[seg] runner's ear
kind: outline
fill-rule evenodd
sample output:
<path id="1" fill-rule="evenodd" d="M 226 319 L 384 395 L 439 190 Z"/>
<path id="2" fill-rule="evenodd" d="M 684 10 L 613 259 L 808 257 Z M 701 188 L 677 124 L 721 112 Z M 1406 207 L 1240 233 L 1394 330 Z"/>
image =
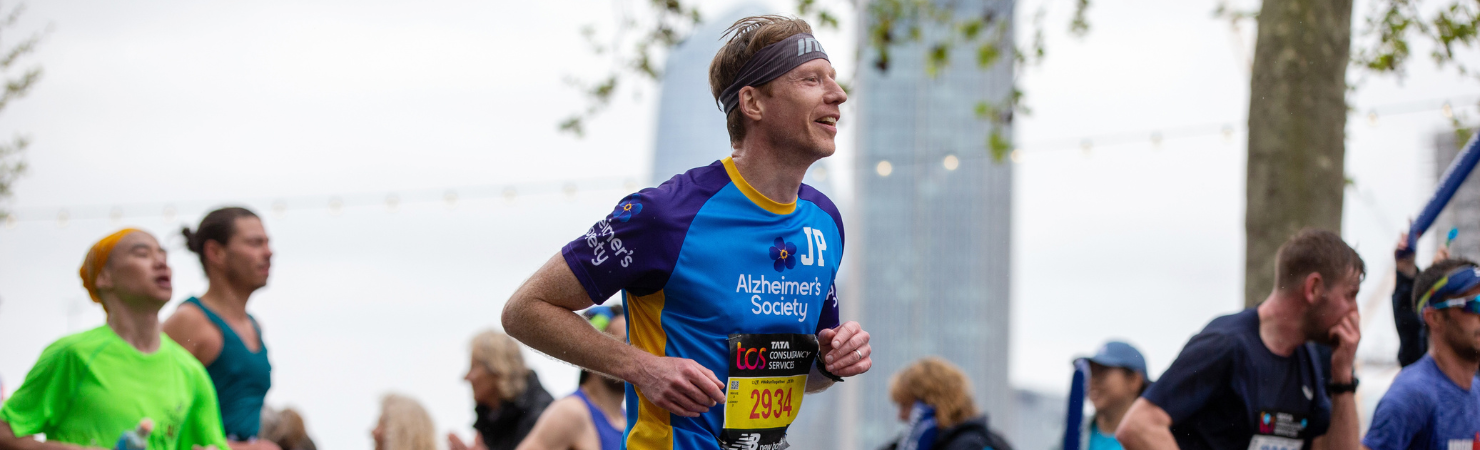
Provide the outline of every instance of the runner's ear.
<path id="1" fill-rule="evenodd" d="M 1328 290 L 1322 277 L 1319 271 L 1313 271 L 1306 276 L 1302 285 L 1301 293 L 1305 301 L 1310 304 L 1314 304 L 1320 298 L 1323 291 Z"/>

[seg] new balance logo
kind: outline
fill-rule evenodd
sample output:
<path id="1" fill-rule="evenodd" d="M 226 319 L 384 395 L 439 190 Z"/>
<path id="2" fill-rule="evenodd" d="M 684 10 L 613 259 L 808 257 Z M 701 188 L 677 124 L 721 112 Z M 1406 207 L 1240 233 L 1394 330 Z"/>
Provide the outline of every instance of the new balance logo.
<path id="1" fill-rule="evenodd" d="M 820 44 L 816 39 L 810 38 L 803 38 L 798 41 L 798 50 L 797 57 L 811 52 L 825 52 Z"/>

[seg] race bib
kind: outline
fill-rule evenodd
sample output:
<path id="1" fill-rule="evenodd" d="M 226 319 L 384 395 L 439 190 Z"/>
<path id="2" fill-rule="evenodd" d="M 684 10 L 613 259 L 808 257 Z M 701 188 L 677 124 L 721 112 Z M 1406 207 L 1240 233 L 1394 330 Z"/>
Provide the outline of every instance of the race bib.
<path id="1" fill-rule="evenodd" d="M 1308 420 L 1304 415 L 1275 411 L 1260 411 L 1256 419 L 1258 433 L 1250 440 L 1249 450 L 1301 450 L 1303 446 Z"/>
<path id="2" fill-rule="evenodd" d="M 721 448 L 737 450 L 781 450 L 788 447 L 785 438 L 787 428 L 794 420 L 803 400 L 807 377 L 819 347 L 815 335 L 801 334 L 736 334 L 729 337 L 729 367 L 723 428 L 719 437 Z"/>
<path id="3" fill-rule="evenodd" d="M 1289 438 L 1265 435 L 1255 435 L 1250 443 L 1249 450 L 1301 450 L 1304 441 Z"/>

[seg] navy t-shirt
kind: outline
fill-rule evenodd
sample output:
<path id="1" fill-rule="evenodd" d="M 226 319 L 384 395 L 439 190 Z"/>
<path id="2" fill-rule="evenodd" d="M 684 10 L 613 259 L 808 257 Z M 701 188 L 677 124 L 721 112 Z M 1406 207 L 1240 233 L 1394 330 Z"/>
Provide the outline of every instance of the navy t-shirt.
<path id="1" fill-rule="evenodd" d="M 1474 376 L 1469 390 L 1463 390 L 1441 371 L 1431 356 L 1426 355 L 1402 370 L 1378 404 L 1369 430 L 1362 443 L 1373 450 L 1397 450 L 1424 449 L 1445 450 L 1458 448 L 1469 449 L 1480 447 L 1480 375 Z"/>
<path id="2" fill-rule="evenodd" d="M 1253 448 L 1276 450 L 1310 449 L 1314 438 L 1326 433 L 1331 418 L 1331 405 L 1325 391 L 1326 378 L 1315 361 L 1313 344 L 1302 345 L 1287 358 L 1272 353 L 1260 339 L 1258 310 L 1252 308 L 1215 319 L 1189 341 L 1174 362 L 1142 397 L 1164 409 L 1172 420 L 1171 432 L 1181 450 L 1218 449 L 1243 450 Z"/>

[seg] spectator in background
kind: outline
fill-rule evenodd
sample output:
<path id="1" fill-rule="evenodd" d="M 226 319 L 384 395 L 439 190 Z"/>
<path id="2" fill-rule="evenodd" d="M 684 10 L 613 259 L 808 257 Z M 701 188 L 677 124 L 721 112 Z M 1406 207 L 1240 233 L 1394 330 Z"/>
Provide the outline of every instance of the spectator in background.
<path id="1" fill-rule="evenodd" d="M 1125 342 L 1110 341 L 1100 348 L 1095 355 L 1084 359 L 1088 364 L 1090 372 L 1088 397 L 1096 413 L 1082 426 L 1080 450 L 1121 450 L 1122 446 L 1114 437 L 1115 431 L 1131 406 L 1150 385 L 1144 358 L 1136 348 Z"/>
<path id="2" fill-rule="evenodd" d="M 1428 353 L 1401 371 L 1377 405 L 1370 428 L 1362 442 L 1364 448 L 1375 450 L 1431 449 L 1439 450 L 1480 448 L 1480 377 L 1476 374 L 1480 367 L 1480 297 L 1480 268 L 1473 261 L 1449 259 L 1436 262 L 1416 278 L 1412 310 L 1419 311 L 1428 332 Z"/>
<path id="3" fill-rule="evenodd" d="M 1357 384 L 1353 368 L 1356 347 L 1361 337 L 1356 299 L 1366 267 L 1358 254 L 1335 233 L 1306 228 L 1282 244 L 1276 254 L 1276 283 L 1268 297 L 1255 308 L 1217 318 L 1189 340 L 1175 361 L 1132 406 L 1117 429 L 1116 438 L 1127 450 L 1199 449 L 1286 449 L 1341 450 L 1358 448 L 1360 435 L 1354 393 Z M 1333 347 L 1329 375 L 1317 359 L 1316 341 Z"/>
<path id="4" fill-rule="evenodd" d="M 260 439 L 272 442 L 284 450 L 316 450 L 316 445 L 306 430 L 306 426 L 302 417 L 297 411 L 291 408 L 286 408 L 279 410 L 269 407 L 263 407 L 262 412 Z"/>
<path id="5" fill-rule="evenodd" d="M 621 450 L 626 420 L 623 404 L 625 383 L 621 380 L 582 369 L 579 378 L 579 386 L 575 393 L 552 403 L 541 416 L 527 438 L 518 446 L 518 450 Z M 620 304 L 589 307 L 582 315 L 597 329 L 621 341 L 626 339 L 626 321 Z"/>
<path id="6" fill-rule="evenodd" d="M 895 441 L 885 446 L 880 450 L 1011 450 L 1011 446 L 999 435 L 990 430 L 986 416 L 978 412 L 973 402 L 970 382 L 962 371 L 953 364 L 939 357 L 931 356 L 917 361 L 893 375 L 889 383 L 889 398 L 899 407 L 899 419 L 909 424 L 909 429 Z"/>
<path id="7" fill-rule="evenodd" d="M 1407 247 L 1408 233 L 1402 233 L 1394 252 L 1396 261 L 1396 281 L 1392 299 L 1392 310 L 1400 342 L 1398 361 L 1402 367 L 1408 367 L 1426 354 L 1428 341 L 1422 317 L 1414 309 L 1414 282 L 1419 270 L 1416 264 L 1416 253 Z M 1435 254 L 1434 263 L 1450 258 L 1447 246 L 1441 246 Z"/>
<path id="8" fill-rule="evenodd" d="M 473 426 L 478 433 L 471 446 L 452 433 L 448 434 L 449 450 L 513 450 L 528 435 L 540 416 L 553 399 L 541 384 L 536 374 L 527 368 L 520 352 L 519 343 L 504 333 L 490 330 L 478 334 L 472 341 L 471 365 L 464 379 L 472 386 L 476 420 Z"/>
<path id="9" fill-rule="evenodd" d="M 376 426 L 371 432 L 375 445 L 375 450 L 437 450 L 435 439 L 435 427 L 429 414 L 416 400 L 397 394 L 387 394 L 381 402 L 381 413 Z"/>

